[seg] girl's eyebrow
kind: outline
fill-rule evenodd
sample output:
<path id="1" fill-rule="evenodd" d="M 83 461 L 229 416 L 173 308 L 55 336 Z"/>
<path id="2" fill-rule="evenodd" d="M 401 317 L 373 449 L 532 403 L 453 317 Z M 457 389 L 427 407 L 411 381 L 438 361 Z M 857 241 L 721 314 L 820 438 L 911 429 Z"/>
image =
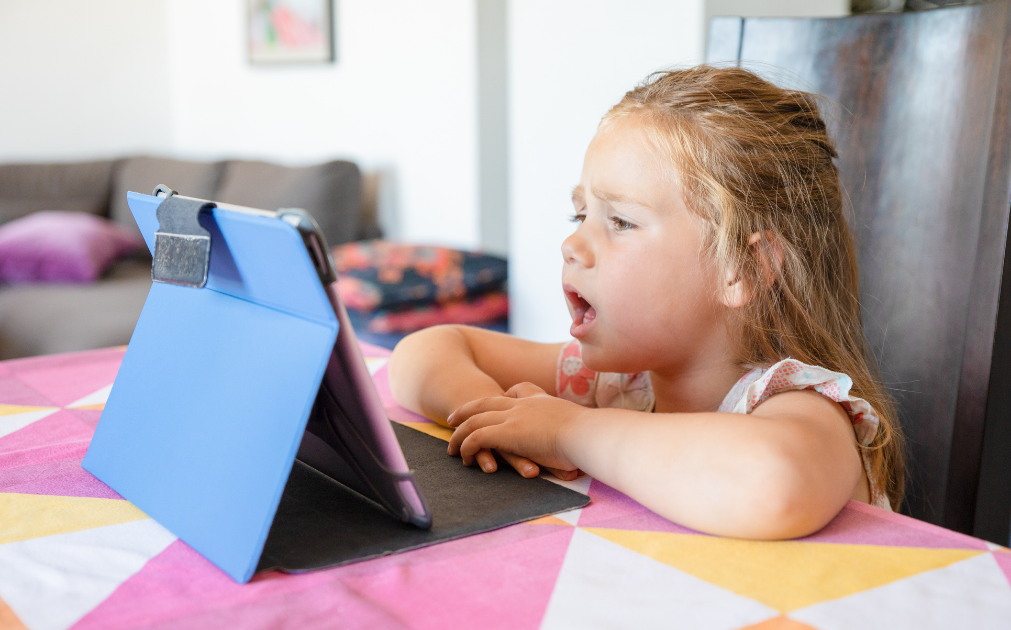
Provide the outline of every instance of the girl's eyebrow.
<path id="1" fill-rule="evenodd" d="M 637 199 L 618 193 L 613 193 L 594 188 L 592 190 L 593 195 L 598 198 L 613 203 L 618 203 L 642 206 L 648 209 L 653 209 L 650 205 Z"/>
<path id="2" fill-rule="evenodd" d="M 636 205 L 653 210 L 650 205 L 628 196 L 617 193 L 612 193 L 595 188 L 591 189 L 593 195 L 598 198 L 613 203 L 618 203 Z M 577 184 L 572 191 L 572 202 L 577 205 L 585 204 L 585 193 L 582 184 Z"/>
<path id="3" fill-rule="evenodd" d="M 571 195 L 572 202 L 575 204 L 583 204 L 585 201 L 585 196 L 582 184 L 577 184 L 573 189 Z"/>

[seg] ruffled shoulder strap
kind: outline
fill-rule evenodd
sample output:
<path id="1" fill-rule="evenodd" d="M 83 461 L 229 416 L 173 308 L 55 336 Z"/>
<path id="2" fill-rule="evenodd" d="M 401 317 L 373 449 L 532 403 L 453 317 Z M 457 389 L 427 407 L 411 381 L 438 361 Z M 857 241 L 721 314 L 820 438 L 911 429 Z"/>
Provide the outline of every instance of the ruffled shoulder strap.
<path id="1" fill-rule="evenodd" d="M 597 379 L 597 373 L 584 366 L 581 356 L 581 348 L 578 340 L 573 339 L 563 346 L 558 358 L 556 373 L 556 391 L 558 397 L 588 407 L 594 407 Z"/>
<path id="2" fill-rule="evenodd" d="M 596 372 L 586 367 L 582 362 L 580 346 L 578 340 L 573 340 L 564 345 L 559 355 L 556 373 L 556 392 L 559 397 L 587 407 L 628 409 L 638 411 L 653 411 L 655 399 L 648 373 L 629 374 Z"/>
<path id="3" fill-rule="evenodd" d="M 870 446 L 878 430 L 879 419 L 875 411 L 864 399 L 850 395 L 853 383 L 848 375 L 809 365 L 793 359 L 785 359 L 765 370 L 755 369 L 745 375 L 731 391 L 720 410 L 746 414 L 773 395 L 786 391 L 811 389 L 840 404 L 848 414 L 853 425 L 859 443 L 863 446 Z"/>

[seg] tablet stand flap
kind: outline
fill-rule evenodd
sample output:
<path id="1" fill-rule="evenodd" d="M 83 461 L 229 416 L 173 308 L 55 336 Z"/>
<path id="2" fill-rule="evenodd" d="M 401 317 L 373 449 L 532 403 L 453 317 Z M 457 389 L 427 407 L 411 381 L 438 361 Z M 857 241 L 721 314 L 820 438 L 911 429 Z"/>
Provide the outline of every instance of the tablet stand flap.
<path id="1" fill-rule="evenodd" d="M 281 220 L 204 206 L 198 220 L 210 237 L 209 267 L 204 288 L 158 282 L 153 284 L 82 466 L 238 581 L 247 581 L 253 574 L 286 483 L 338 331 L 338 322 L 297 229 Z M 129 194 L 128 199 L 148 246 L 157 249 L 158 207 L 167 201 L 147 195 Z"/>
<path id="2" fill-rule="evenodd" d="M 446 456 L 446 442 L 407 426 L 394 423 L 393 428 L 407 460 L 414 472 L 414 481 L 426 498 L 432 514 L 431 528 L 424 529 L 390 518 L 386 511 L 332 480 L 333 475 L 324 475 L 296 460 L 261 558 L 258 570 L 277 569 L 292 572 L 312 571 L 400 552 L 488 531 L 551 514 L 567 511 L 586 506 L 589 496 L 544 479 L 525 479 L 505 464 L 494 474 L 483 473 L 478 467 L 463 467 L 459 459 Z"/>

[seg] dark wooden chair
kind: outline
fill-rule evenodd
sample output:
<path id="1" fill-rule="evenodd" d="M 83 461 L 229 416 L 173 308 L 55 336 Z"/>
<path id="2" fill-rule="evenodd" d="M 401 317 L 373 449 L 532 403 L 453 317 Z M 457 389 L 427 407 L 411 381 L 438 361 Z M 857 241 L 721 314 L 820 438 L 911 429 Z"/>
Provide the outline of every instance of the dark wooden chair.
<path id="1" fill-rule="evenodd" d="M 877 358 L 882 376 L 898 404 L 909 447 L 907 512 L 916 517 L 1008 545 L 1011 516 L 1011 256 L 1006 255 L 1011 194 L 1011 39 L 1009 1 L 915 13 L 866 15 L 832 19 L 716 18 L 711 22 L 707 61 L 736 63 L 776 81 L 827 96 L 827 118 L 840 155 L 837 162 L 851 206 L 851 222 L 858 245 L 865 333 Z"/>

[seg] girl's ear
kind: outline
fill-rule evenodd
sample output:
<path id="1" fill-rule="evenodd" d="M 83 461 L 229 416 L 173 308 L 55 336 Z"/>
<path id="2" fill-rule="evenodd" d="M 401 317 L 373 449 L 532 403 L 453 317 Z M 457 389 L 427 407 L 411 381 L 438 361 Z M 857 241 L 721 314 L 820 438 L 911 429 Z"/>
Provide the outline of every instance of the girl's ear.
<path id="1" fill-rule="evenodd" d="M 771 231 L 753 233 L 749 239 L 749 246 L 750 252 L 759 262 L 763 289 L 771 287 L 782 267 L 783 257 L 782 247 Z M 727 275 L 722 293 L 722 301 L 728 308 L 740 308 L 748 304 L 754 296 L 755 289 L 749 280 L 743 277 L 739 270 L 731 270 Z"/>

